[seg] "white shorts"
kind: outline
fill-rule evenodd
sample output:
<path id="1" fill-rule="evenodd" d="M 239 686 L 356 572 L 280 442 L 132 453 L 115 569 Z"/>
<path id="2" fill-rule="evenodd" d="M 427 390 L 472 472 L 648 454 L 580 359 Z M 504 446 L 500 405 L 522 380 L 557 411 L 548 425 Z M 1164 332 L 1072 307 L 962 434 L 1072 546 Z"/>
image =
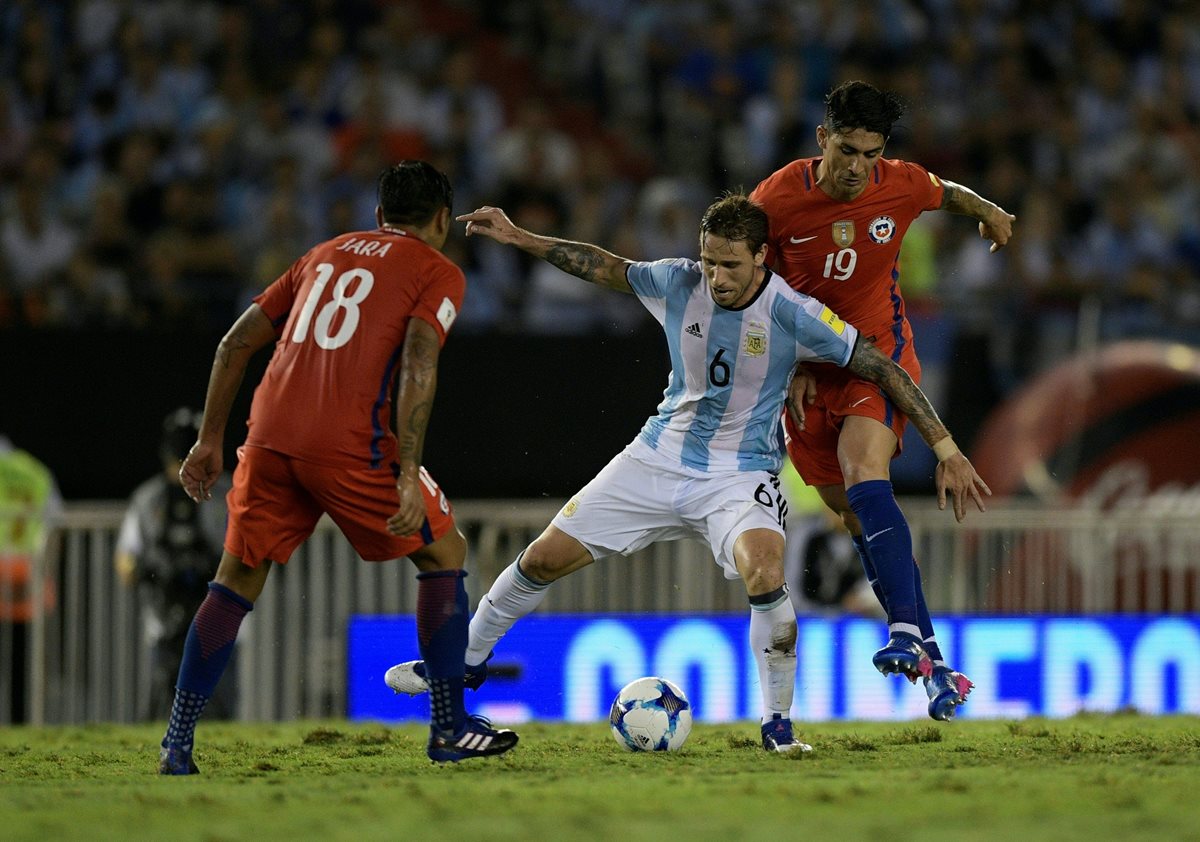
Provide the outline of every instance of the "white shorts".
<path id="1" fill-rule="evenodd" d="M 786 506 L 778 478 L 767 471 L 732 472 L 697 476 L 649 463 L 643 459 L 654 457 L 654 451 L 636 440 L 607 464 L 597 476 L 567 502 L 552 521 L 554 526 L 582 543 L 596 560 L 615 554 L 627 555 L 657 542 L 700 536 L 706 541 L 728 580 L 740 577 L 732 554 L 735 541 L 746 530 L 764 528 L 785 535 Z"/>

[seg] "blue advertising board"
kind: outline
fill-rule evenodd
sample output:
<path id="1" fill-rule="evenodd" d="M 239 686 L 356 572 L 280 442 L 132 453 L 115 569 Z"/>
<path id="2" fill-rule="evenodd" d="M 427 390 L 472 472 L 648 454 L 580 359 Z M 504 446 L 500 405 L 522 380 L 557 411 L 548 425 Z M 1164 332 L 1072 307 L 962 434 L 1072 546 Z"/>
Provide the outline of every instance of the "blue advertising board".
<path id="1" fill-rule="evenodd" d="M 536 720 L 595 721 L 606 718 L 611 701 L 624 684 L 643 675 L 661 675 L 679 684 L 691 700 L 698 721 L 720 722 L 759 717 L 760 693 L 755 662 L 748 649 L 748 617 L 735 615 L 591 615 L 533 615 L 522 620 L 503 638 L 492 661 L 493 675 L 477 692 L 468 692 L 468 709 L 505 723 Z M 978 718 L 1060 717 L 1083 711 L 1111 711 L 1128 708 L 1155 714 L 1200 712 L 1200 616 L 1144 616 L 939 617 L 938 639 L 948 661 L 977 684 L 958 716 Z M 799 670 L 792 717 L 809 721 L 837 719 L 898 720 L 925 717 L 927 700 L 923 688 L 896 677 L 885 679 L 871 666 L 871 655 L 887 640 L 884 623 L 863 618 L 799 618 Z M 348 637 L 348 715 L 353 719 L 392 721 L 428 719 L 428 700 L 393 694 L 382 681 L 385 670 L 396 663 L 418 657 L 414 616 L 364 616 L 351 619 Z"/>

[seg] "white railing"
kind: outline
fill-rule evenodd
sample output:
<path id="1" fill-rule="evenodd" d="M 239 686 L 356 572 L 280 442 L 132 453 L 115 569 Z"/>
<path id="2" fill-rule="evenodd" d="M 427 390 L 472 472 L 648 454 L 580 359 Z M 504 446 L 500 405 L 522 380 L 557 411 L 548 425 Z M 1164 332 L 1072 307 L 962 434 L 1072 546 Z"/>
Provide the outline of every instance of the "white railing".
<path id="1" fill-rule="evenodd" d="M 1025 613 L 1194 612 L 1200 609 L 1200 522 L 1184 516 L 1110 513 L 1022 506 L 996 507 L 959 524 L 924 499 L 904 502 L 931 609 L 936 613 Z M 28 651 L 29 721 L 36 723 L 131 721 L 148 686 L 149 662 L 143 646 L 138 592 L 122 585 L 114 571 L 113 554 L 123 503 L 70 503 L 38 564 L 35 593 L 50 594 L 23 633 Z M 287 566 L 276 566 L 239 639 L 239 717 L 256 721 L 339 715 L 345 710 L 345 628 L 351 614 L 414 613 L 416 600 L 415 570 L 405 562 L 363 563 L 331 524 L 325 522 Z M 685 541 L 656 545 L 628 559 L 613 558 L 566 578 L 551 589 L 542 609 L 553 612 L 641 612 L 744 611 L 746 602 L 741 583 L 726 581 L 703 543 Z M 501 569 L 544 528 L 557 509 L 557 501 L 467 501 L 456 504 L 457 521 L 470 542 L 468 590 L 473 605 Z M 0 723 L 10 721 L 11 668 L 0 669 Z M 396 660 L 416 657 L 415 640 L 397 640 Z M 12 626 L 0 623 L 0 654 L 13 651 Z"/>

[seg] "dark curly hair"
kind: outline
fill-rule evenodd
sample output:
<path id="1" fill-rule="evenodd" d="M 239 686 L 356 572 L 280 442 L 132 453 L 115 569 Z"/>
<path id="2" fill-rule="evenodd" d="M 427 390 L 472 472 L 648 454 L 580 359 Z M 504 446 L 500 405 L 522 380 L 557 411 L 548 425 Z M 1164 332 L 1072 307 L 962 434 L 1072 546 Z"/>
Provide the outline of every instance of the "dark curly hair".
<path id="1" fill-rule="evenodd" d="M 453 189 L 447 176 L 425 161 L 415 160 L 404 160 L 384 170 L 378 178 L 378 199 L 384 222 L 397 225 L 423 225 L 431 220 L 443 207 L 452 208 Z"/>
<path id="2" fill-rule="evenodd" d="M 880 134 L 886 139 L 890 136 L 893 125 L 906 110 L 906 103 L 896 94 L 889 91 L 882 91 L 867 82 L 856 80 L 846 82 L 833 89 L 826 98 L 825 128 L 830 132 L 845 133 L 860 128 Z"/>

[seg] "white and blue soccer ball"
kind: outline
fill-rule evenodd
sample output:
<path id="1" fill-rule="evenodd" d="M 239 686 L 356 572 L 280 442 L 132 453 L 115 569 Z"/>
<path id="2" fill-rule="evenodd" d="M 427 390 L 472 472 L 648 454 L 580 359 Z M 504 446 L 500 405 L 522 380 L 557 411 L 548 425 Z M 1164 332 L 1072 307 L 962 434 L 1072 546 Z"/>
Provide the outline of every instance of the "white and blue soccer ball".
<path id="1" fill-rule="evenodd" d="M 629 751 L 675 751 L 685 743 L 692 726 L 692 712 L 690 703 L 681 689 L 671 681 L 658 677 L 643 677 L 630 682 L 619 692 L 610 709 L 610 726 L 616 742 Z"/>

